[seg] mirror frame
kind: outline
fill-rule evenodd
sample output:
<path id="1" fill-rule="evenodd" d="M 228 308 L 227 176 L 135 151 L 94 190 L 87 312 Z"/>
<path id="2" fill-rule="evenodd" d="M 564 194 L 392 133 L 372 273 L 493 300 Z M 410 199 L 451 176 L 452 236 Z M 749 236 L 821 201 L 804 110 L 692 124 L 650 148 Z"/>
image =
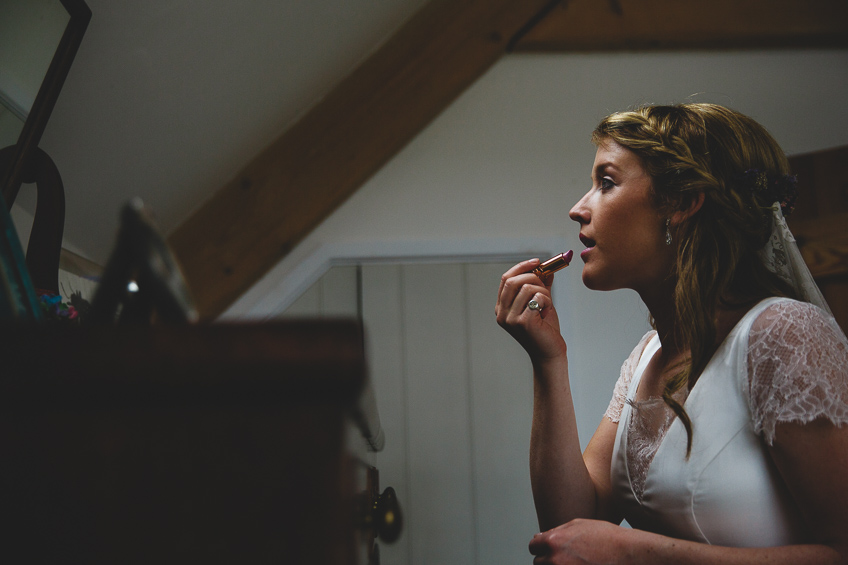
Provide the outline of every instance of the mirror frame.
<path id="1" fill-rule="evenodd" d="M 11 209 L 33 159 L 50 116 L 91 18 L 91 12 L 84 0 L 59 0 L 69 15 L 69 20 L 28 115 L 13 151 L 8 147 L 11 156 L 5 155 L 0 160 L 0 172 L 3 172 L 2 192 L 7 208 Z"/>

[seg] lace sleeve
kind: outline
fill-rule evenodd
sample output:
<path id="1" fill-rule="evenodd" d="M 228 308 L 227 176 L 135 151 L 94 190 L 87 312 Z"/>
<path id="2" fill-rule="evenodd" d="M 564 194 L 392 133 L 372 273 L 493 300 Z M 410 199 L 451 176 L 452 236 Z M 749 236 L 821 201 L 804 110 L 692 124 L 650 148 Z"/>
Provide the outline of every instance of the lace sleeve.
<path id="1" fill-rule="evenodd" d="M 753 324 L 748 342 L 749 398 L 755 431 L 763 433 L 768 445 L 773 444 L 776 425 L 782 422 L 807 423 L 819 418 L 825 418 L 837 425 L 848 424 L 848 340 L 833 318 L 817 307 L 807 303 L 786 300 L 778 302 L 765 309 Z"/>
<path id="2" fill-rule="evenodd" d="M 636 367 L 649 340 L 656 332 L 650 331 L 643 336 L 621 367 L 620 375 L 614 387 L 613 396 L 607 409 L 604 414 L 612 423 L 618 423 Z"/>

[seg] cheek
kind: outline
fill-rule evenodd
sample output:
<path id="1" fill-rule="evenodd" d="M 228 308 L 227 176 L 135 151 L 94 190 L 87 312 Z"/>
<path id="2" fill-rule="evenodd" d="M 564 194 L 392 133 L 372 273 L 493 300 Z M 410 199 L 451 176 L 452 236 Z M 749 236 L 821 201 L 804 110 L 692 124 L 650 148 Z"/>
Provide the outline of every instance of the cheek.
<path id="1" fill-rule="evenodd" d="M 614 218 L 610 218 L 613 225 L 612 229 L 618 237 L 627 240 L 631 243 L 636 243 L 636 240 L 643 244 L 651 242 L 659 237 L 662 233 L 662 222 L 655 218 L 656 212 L 652 209 L 647 209 L 646 207 L 632 206 L 625 210 L 621 210 Z"/>

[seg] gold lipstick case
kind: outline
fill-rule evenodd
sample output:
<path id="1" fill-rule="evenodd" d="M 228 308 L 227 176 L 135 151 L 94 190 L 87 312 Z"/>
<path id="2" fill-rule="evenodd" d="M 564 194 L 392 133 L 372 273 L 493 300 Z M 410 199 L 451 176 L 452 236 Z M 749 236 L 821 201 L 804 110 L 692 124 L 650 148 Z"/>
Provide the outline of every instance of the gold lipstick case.
<path id="1" fill-rule="evenodd" d="M 539 275 L 545 275 L 554 273 L 568 266 L 573 256 L 573 251 L 569 250 L 569 251 L 557 255 L 545 261 L 532 271 L 533 273 Z"/>

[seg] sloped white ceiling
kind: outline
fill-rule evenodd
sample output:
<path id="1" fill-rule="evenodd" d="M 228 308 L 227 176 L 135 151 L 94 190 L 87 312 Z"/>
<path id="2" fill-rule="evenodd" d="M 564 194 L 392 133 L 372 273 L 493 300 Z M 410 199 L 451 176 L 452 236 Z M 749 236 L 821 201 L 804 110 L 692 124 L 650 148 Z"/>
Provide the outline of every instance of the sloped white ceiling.
<path id="1" fill-rule="evenodd" d="M 63 177 L 67 202 L 66 243 L 102 265 L 114 244 L 119 209 L 130 197 L 139 196 L 152 208 L 163 231 L 168 233 L 237 171 L 364 59 L 424 4 L 424 0 L 240 0 L 146 0 L 142 2 L 86 0 L 93 13 L 91 22 L 40 145 L 54 159 Z M 31 213 L 34 208 L 34 189 L 24 186 L 16 204 Z"/>

